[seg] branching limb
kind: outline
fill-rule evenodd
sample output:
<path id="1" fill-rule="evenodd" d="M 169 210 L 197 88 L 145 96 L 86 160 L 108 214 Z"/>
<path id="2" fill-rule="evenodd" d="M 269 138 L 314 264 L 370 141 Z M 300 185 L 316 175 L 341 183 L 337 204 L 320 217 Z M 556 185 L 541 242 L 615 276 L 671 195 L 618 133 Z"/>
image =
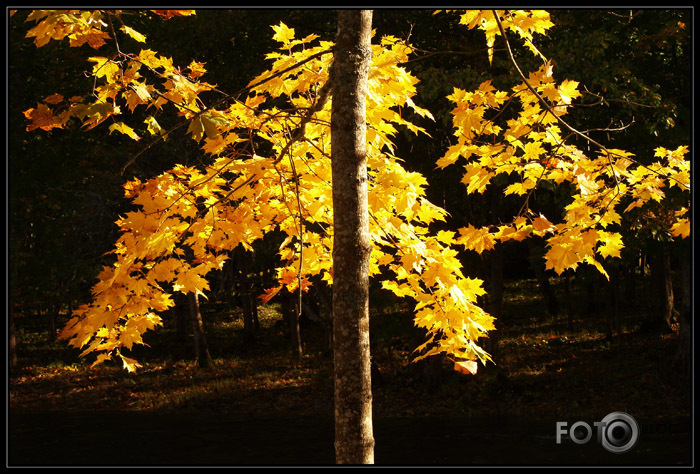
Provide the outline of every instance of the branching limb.
<path id="1" fill-rule="evenodd" d="M 607 157 L 612 168 L 612 156 L 619 156 L 612 152 L 606 147 L 587 135 L 574 128 L 553 111 L 551 107 L 546 101 L 529 82 L 515 60 L 507 35 L 498 14 L 494 9 L 493 14 L 498 26 L 500 32 L 503 37 L 509 58 L 519 76 L 529 90 L 538 100 L 547 111 L 552 114 L 560 125 L 571 132 L 600 149 Z M 665 175 L 643 164 L 636 160 L 631 160 L 636 162 L 637 164 L 658 175 L 675 181 L 684 188 L 688 188 L 685 184 L 670 176 Z M 616 176 L 614 172 L 612 176 Z"/>

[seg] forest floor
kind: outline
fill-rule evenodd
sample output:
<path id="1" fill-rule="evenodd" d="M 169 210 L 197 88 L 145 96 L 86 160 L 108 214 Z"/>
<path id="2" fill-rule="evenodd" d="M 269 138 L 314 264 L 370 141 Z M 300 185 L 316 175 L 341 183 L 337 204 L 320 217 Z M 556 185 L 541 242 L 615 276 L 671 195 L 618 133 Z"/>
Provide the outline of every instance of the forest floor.
<path id="1" fill-rule="evenodd" d="M 629 306 L 620 312 L 621 333 L 607 339 L 604 311 L 553 317 L 544 313 L 534 280 L 525 280 L 507 285 L 503 318 L 499 323 L 500 343 L 496 366 L 481 367 L 474 377 L 453 372 L 446 361 L 422 364 L 408 363 L 410 352 L 420 342 L 409 313 L 398 306 L 372 314 L 372 352 L 379 373 L 373 381 L 373 413 L 376 463 L 386 465 L 509 465 L 513 466 L 644 465 L 686 466 L 694 464 L 692 445 L 692 378 L 673 367 L 678 336 L 640 331 L 639 311 Z M 62 342 L 49 342 L 36 317 L 17 319 L 19 367 L 8 378 L 7 466 L 156 466 L 333 465 L 333 396 L 332 359 L 320 351 L 318 332 L 312 327 L 304 330 L 305 354 L 299 359 L 292 358 L 276 305 L 260 306 L 260 330 L 255 344 L 244 342 L 240 311 L 223 311 L 215 306 L 202 308 L 215 367 L 200 370 L 191 359 L 191 341 L 177 342 L 174 331 L 164 328 L 145 339 L 150 347 L 133 351 L 144 367 L 134 374 L 108 363 L 93 368 Z M 578 444 L 566 436 L 557 444 L 556 422 L 585 422 L 591 426 L 616 410 L 630 414 L 639 424 L 639 439 L 632 450 L 616 455 L 597 443 L 596 431 L 590 442 Z"/>

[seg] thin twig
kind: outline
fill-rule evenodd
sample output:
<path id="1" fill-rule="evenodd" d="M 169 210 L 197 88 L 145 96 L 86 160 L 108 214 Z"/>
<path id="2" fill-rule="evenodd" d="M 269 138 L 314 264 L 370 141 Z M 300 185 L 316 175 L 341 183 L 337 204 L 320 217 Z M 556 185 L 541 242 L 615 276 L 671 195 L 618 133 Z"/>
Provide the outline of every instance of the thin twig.
<path id="1" fill-rule="evenodd" d="M 612 165 L 611 156 L 623 156 L 612 152 L 606 147 L 587 135 L 579 131 L 570 125 L 554 112 L 550 106 L 545 100 L 534 88 L 529 82 L 520 68 L 515 59 L 507 36 L 497 12 L 494 9 L 493 14 L 497 23 L 500 32 L 503 37 L 510 60 L 517 72 L 528 89 L 538 100 L 548 112 L 554 116 L 558 123 L 571 132 L 599 148 L 607 157 L 612 169 Z M 648 170 L 662 177 L 675 181 L 684 188 L 689 188 L 685 184 L 674 178 L 663 174 L 642 163 L 637 160 L 631 160 Z M 617 182 L 618 178 L 613 169 L 613 175 Z"/>
<path id="2" fill-rule="evenodd" d="M 201 115 L 217 107 L 230 100 L 238 101 L 241 94 L 249 91 L 275 78 L 299 67 L 306 63 L 329 53 L 333 53 L 333 49 L 326 49 L 315 54 L 267 77 L 254 84 L 244 87 L 235 94 L 228 94 L 218 89 L 215 91 L 226 96 L 210 106 L 194 114 L 188 119 L 174 126 L 164 134 L 158 137 L 137 153 L 122 167 L 121 174 L 123 175 L 125 171 L 138 157 L 155 144 L 163 140 L 163 137 L 187 124 Z M 302 121 L 303 126 L 315 112 L 315 110 L 309 114 L 307 113 L 308 118 Z M 324 86 L 324 89 L 331 82 L 330 77 Z M 326 93 L 330 93 L 329 89 Z"/>

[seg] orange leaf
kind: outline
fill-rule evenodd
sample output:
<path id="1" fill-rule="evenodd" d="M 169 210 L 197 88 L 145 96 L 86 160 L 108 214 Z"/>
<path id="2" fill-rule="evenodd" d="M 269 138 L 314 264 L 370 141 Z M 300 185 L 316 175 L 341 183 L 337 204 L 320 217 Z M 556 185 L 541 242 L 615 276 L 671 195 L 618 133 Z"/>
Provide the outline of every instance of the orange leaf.
<path id="1" fill-rule="evenodd" d="M 153 12 L 161 16 L 166 20 L 171 18 L 175 16 L 189 16 L 195 14 L 195 10 L 150 10 Z"/>
<path id="2" fill-rule="evenodd" d="M 51 110 L 44 104 L 38 104 L 37 108 L 30 108 L 23 112 L 26 118 L 33 122 L 27 125 L 26 131 L 31 131 L 37 128 L 47 131 L 56 128 L 62 128 L 66 122 L 60 117 L 54 116 Z"/>
<path id="3" fill-rule="evenodd" d="M 454 368 L 456 371 L 466 375 L 475 375 L 478 369 L 478 365 L 476 361 L 467 360 L 465 361 L 455 361 Z"/>

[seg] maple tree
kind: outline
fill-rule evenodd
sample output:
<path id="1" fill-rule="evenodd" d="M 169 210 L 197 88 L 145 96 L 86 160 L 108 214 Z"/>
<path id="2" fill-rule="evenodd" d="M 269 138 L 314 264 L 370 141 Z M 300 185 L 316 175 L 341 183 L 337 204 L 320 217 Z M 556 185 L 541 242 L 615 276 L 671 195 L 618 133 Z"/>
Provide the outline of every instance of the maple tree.
<path id="1" fill-rule="evenodd" d="M 117 356 L 129 371 L 139 366 L 125 351 L 143 342 L 142 334 L 163 324 L 158 314 L 173 305 L 172 291 L 207 296 L 207 274 L 225 263 L 228 251 L 240 246 L 250 251 L 252 242 L 276 228 L 288 235 L 279 250 L 283 265 L 277 269 L 278 285 L 265 291 L 264 302 L 286 287 L 290 291 L 307 290 L 314 275 L 333 283 L 332 251 L 333 223 L 330 165 L 330 114 L 329 73 L 333 60 L 333 44 L 311 35 L 299 39 L 284 23 L 272 27 L 279 49 L 267 55 L 272 65 L 237 94 L 229 94 L 203 80 L 207 65 L 193 61 L 184 68 L 149 48 L 134 54 L 120 50 L 119 34 L 144 44 L 147 38 L 124 23 L 124 11 L 37 10 L 27 18 L 37 24 L 26 33 L 38 47 L 67 38 L 71 46 L 87 45 L 97 51 L 114 41 L 116 53 L 96 53 L 88 58 L 94 85 L 90 95 L 66 98 L 56 92 L 25 112 L 29 130 L 53 130 L 77 119 L 87 131 L 107 122 L 109 133 L 119 133 L 139 141 L 150 135 L 147 149 L 185 126 L 208 159 L 205 167 L 179 165 L 144 182 L 135 179 L 124 184 L 125 194 L 139 209 L 125 214 L 117 223 L 122 233 L 113 251 L 114 264 L 104 268 L 92 290 L 93 301 L 78 308 L 60 335 L 85 354 L 97 352 L 96 364 Z M 427 331 L 427 341 L 416 349 L 416 360 L 446 352 L 459 372 L 476 373 L 476 360 L 490 360 L 477 341 L 495 327 L 492 317 L 476 304 L 483 292 L 482 281 L 464 276 L 457 248 L 483 253 L 501 242 L 539 236 L 547 239 L 546 267 L 560 273 L 586 262 L 605 274 L 604 259 L 619 257 L 623 244 L 618 228 L 623 214 L 665 199 L 669 188 L 688 196 L 691 183 L 687 147 L 654 149 L 656 163 L 644 166 L 628 151 L 608 148 L 567 124 L 564 116 L 580 92 L 576 80 L 555 81 L 553 64 L 535 47 L 535 34 L 544 34 L 553 26 L 546 11 L 469 11 L 460 15 L 461 25 L 483 31 L 491 60 L 496 38 L 514 34 L 543 62 L 541 67 L 525 76 L 510 53 L 521 80 L 506 91 L 497 90 L 488 80 L 472 92 L 455 88 L 449 98 L 454 104 L 453 123 L 456 141 L 436 163 L 441 169 L 464 162 L 464 183 L 468 193 L 483 193 L 498 175 L 512 179 L 503 193 L 523 197 L 523 206 L 510 223 L 431 232 L 431 224 L 447 220 L 446 211 L 426 200 L 427 179 L 401 165 L 392 139 L 400 126 L 419 134 L 423 129 L 405 118 L 404 109 L 429 120 L 432 114 L 414 103 L 417 79 L 402 66 L 413 50 L 409 44 L 389 35 L 374 41 L 367 102 L 367 146 L 369 225 L 372 247 L 369 276 L 383 278 L 383 288 L 415 301 L 415 325 Z M 535 190 L 547 183 L 556 186 L 567 184 L 575 190 L 562 216 L 547 216 L 529 211 Z M 688 198 L 675 208 L 666 223 L 672 235 L 683 239 L 690 234 Z M 182 118 L 179 124 L 166 130 L 157 119 L 168 108 Z M 154 12 L 164 18 L 194 14 L 190 11 Z M 143 113 L 142 121 L 126 124 L 123 115 Z M 583 140 L 594 152 L 575 146 L 574 139 Z M 205 102 L 203 94 L 219 97 Z"/>

